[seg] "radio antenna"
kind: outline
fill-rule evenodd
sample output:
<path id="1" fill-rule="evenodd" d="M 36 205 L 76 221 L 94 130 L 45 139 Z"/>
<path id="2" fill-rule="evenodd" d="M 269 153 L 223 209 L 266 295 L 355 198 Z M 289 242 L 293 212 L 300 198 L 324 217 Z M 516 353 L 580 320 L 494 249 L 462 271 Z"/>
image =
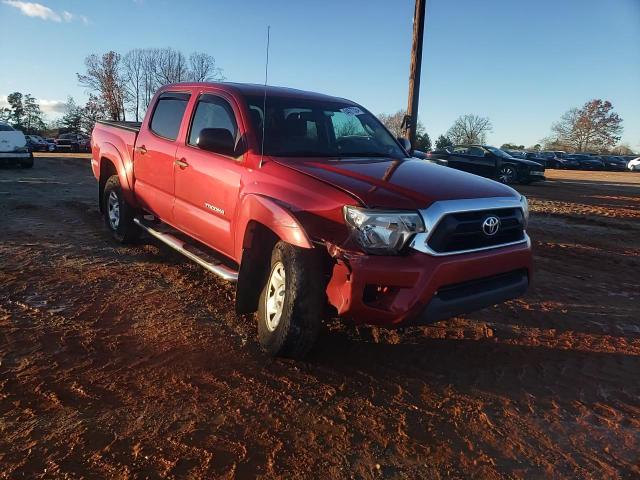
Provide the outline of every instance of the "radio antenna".
<path id="1" fill-rule="evenodd" d="M 266 102 L 267 94 L 268 72 L 269 57 L 270 35 L 270 26 L 267 26 L 267 37 L 266 52 L 265 75 L 264 89 L 263 102 L 263 111 L 262 128 L 261 151 L 261 156 L 260 160 L 259 167 L 262 167 L 264 154 L 265 136 L 265 127 L 267 119 L 266 116 Z"/>

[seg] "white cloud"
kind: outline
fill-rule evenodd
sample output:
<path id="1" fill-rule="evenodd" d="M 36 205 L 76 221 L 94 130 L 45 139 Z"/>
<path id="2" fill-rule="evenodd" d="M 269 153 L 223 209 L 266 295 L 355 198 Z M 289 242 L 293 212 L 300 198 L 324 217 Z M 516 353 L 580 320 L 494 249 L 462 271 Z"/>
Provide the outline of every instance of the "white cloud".
<path id="1" fill-rule="evenodd" d="M 38 102 L 43 113 L 50 114 L 58 114 L 63 113 L 66 103 L 65 101 L 56 100 L 38 99 Z"/>
<path id="2" fill-rule="evenodd" d="M 67 11 L 59 13 L 46 6 L 39 3 L 31 2 L 27 2 L 19 0 L 2 0 L 3 3 L 19 10 L 23 15 L 27 16 L 55 22 L 70 22 L 76 20 L 80 21 L 85 24 L 88 24 L 88 19 L 86 16 L 73 14 Z"/>
<path id="3" fill-rule="evenodd" d="M 63 113 L 66 102 L 58 100 L 36 99 L 43 113 L 51 115 L 56 116 Z M 0 108 L 9 107 L 9 104 L 7 100 L 7 96 L 0 96 Z"/>

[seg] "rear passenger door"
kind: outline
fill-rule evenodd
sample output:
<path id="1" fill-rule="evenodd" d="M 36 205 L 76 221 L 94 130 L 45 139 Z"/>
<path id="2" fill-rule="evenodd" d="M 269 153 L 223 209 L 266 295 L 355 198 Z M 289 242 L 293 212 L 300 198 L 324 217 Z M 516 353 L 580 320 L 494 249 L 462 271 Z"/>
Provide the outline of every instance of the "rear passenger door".
<path id="1" fill-rule="evenodd" d="M 137 138 L 134 153 L 135 194 L 143 207 L 164 221 L 172 223 L 174 219 L 173 215 L 174 197 L 174 165 L 178 139 L 184 114 L 190 97 L 190 93 L 180 92 L 164 92 L 158 98 L 153 108 L 149 122 L 140 132 Z"/>
<path id="2" fill-rule="evenodd" d="M 234 250 L 232 224 L 235 214 L 243 170 L 243 143 L 239 126 L 239 110 L 232 98 L 221 93 L 202 93 L 198 98 L 192 110 L 189 129 L 177 153 L 178 164 L 175 170 L 175 214 L 176 226 L 190 235 L 213 248 L 229 256 L 233 256 Z M 206 128 L 227 129 L 235 140 L 236 154 L 230 155 L 200 149 L 196 143 L 201 130 Z"/>

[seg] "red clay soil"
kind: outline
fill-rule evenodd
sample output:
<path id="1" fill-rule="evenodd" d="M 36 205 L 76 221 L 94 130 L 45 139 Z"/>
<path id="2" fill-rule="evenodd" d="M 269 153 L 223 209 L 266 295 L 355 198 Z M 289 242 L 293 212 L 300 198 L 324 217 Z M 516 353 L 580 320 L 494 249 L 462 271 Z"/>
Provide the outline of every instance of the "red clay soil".
<path id="1" fill-rule="evenodd" d="M 257 348 L 253 318 L 233 315 L 233 288 L 150 239 L 133 247 L 119 247 L 107 236 L 96 206 L 97 188 L 85 159 L 37 158 L 33 170 L 0 168 L 0 478 L 411 478 L 639 478 L 640 466 L 640 175 L 629 173 L 549 172 L 552 181 L 520 189 L 531 198 L 531 227 L 537 272 L 534 285 L 523 299 L 429 326 L 396 331 L 328 324 L 313 354 L 305 362 L 269 359 Z"/>

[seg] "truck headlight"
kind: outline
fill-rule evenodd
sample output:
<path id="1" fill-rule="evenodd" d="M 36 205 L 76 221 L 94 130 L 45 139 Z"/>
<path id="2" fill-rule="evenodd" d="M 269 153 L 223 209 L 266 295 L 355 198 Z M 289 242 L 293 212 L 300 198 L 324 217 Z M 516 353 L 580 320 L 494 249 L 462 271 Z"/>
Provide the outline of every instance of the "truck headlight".
<path id="1" fill-rule="evenodd" d="M 344 206 L 345 221 L 355 235 L 356 239 L 365 252 L 377 254 L 397 254 L 406 244 L 414 234 L 424 231 L 424 224 L 419 213 L 414 211 L 393 211 L 366 209 L 350 206 Z"/>
<path id="2" fill-rule="evenodd" d="M 522 207 L 524 218 L 524 224 L 525 228 L 527 227 L 529 219 L 529 209 L 528 202 L 527 198 L 523 195 L 521 195 L 520 200 L 521 205 Z"/>

